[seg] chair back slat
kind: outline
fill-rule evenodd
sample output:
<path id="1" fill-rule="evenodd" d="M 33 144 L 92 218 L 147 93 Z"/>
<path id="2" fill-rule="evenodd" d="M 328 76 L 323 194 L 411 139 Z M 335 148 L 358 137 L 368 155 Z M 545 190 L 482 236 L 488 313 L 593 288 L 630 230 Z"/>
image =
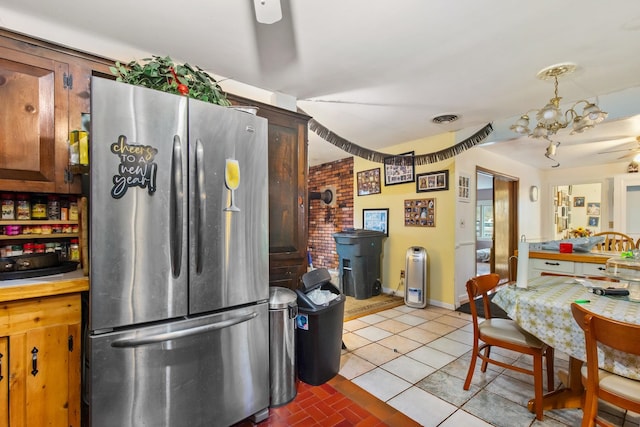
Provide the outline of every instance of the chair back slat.
<path id="1" fill-rule="evenodd" d="M 605 237 L 604 241 L 595 245 L 593 250 L 602 251 L 606 251 L 619 252 L 628 251 L 636 248 L 636 242 L 629 236 L 623 233 L 611 231 L 595 233 L 592 237 L 601 236 Z"/>

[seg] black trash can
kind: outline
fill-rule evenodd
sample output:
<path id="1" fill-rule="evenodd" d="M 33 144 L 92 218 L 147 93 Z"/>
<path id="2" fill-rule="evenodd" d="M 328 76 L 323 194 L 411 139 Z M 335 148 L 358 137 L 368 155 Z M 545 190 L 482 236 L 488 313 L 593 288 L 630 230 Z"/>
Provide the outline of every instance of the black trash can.
<path id="1" fill-rule="evenodd" d="M 296 334 L 296 360 L 299 380 L 311 385 L 320 385 L 326 382 L 338 374 L 340 367 L 345 296 L 341 294 L 338 288 L 330 282 L 331 278 L 327 269 L 317 269 L 303 275 L 301 288 L 296 290 L 297 296 L 298 310 Z M 312 299 L 312 292 L 317 289 L 328 292 L 338 296 L 325 304 L 316 303 Z"/>
<path id="2" fill-rule="evenodd" d="M 355 230 L 345 230 L 333 234 L 336 244 L 336 249 L 339 256 L 339 267 L 340 289 L 345 295 L 352 296 L 359 300 L 368 298 L 381 293 L 380 268 L 380 260 L 382 252 L 382 239 L 387 235 L 378 231 L 359 229 Z"/>

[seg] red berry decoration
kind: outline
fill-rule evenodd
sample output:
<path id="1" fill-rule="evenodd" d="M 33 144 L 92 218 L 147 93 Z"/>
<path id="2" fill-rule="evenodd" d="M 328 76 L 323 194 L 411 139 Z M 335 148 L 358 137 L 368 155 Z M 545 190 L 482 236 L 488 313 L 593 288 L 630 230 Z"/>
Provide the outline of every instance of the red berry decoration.
<path id="1" fill-rule="evenodd" d="M 177 87 L 178 92 L 183 95 L 187 95 L 189 92 L 189 90 L 187 86 L 183 84 L 179 84 Z"/>

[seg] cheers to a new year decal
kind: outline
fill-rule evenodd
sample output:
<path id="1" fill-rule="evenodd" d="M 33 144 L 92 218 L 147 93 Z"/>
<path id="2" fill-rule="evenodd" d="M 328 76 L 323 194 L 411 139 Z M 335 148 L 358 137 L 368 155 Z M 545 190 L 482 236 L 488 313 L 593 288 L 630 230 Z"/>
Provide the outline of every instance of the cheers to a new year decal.
<path id="1" fill-rule="evenodd" d="M 113 186 L 111 192 L 112 197 L 118 199 L 124 196 L 129 187 L 135 187 L 146 188 L 151 196 L 156 190 L 156 185 L 157 165 L 154 160 L 158 150 L 152 146 L 146 145 L 128 144 L 126 136 L 120 135 L 117 142 L 112 144 L 110 148 L 111 152 L 120 158 L 117 174 L 113 176 Z"/>

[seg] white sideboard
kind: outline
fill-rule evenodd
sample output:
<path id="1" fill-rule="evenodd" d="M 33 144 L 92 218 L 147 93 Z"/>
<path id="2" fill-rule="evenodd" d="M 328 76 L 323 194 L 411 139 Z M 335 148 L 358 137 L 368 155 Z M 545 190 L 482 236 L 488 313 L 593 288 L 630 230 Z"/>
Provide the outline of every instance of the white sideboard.
<path id="1" fill-rule="evenodd" d="M 610 258 L 620 254 L 607 252 L 577 253 L 563 253 L 542 250 L 540 251 L 531 251 L 529 254 L 528 277 L 531 278 L 538 277 L 544 272 L 573 276 L 605 277 L 605 273 L 606 261 Z"/>

